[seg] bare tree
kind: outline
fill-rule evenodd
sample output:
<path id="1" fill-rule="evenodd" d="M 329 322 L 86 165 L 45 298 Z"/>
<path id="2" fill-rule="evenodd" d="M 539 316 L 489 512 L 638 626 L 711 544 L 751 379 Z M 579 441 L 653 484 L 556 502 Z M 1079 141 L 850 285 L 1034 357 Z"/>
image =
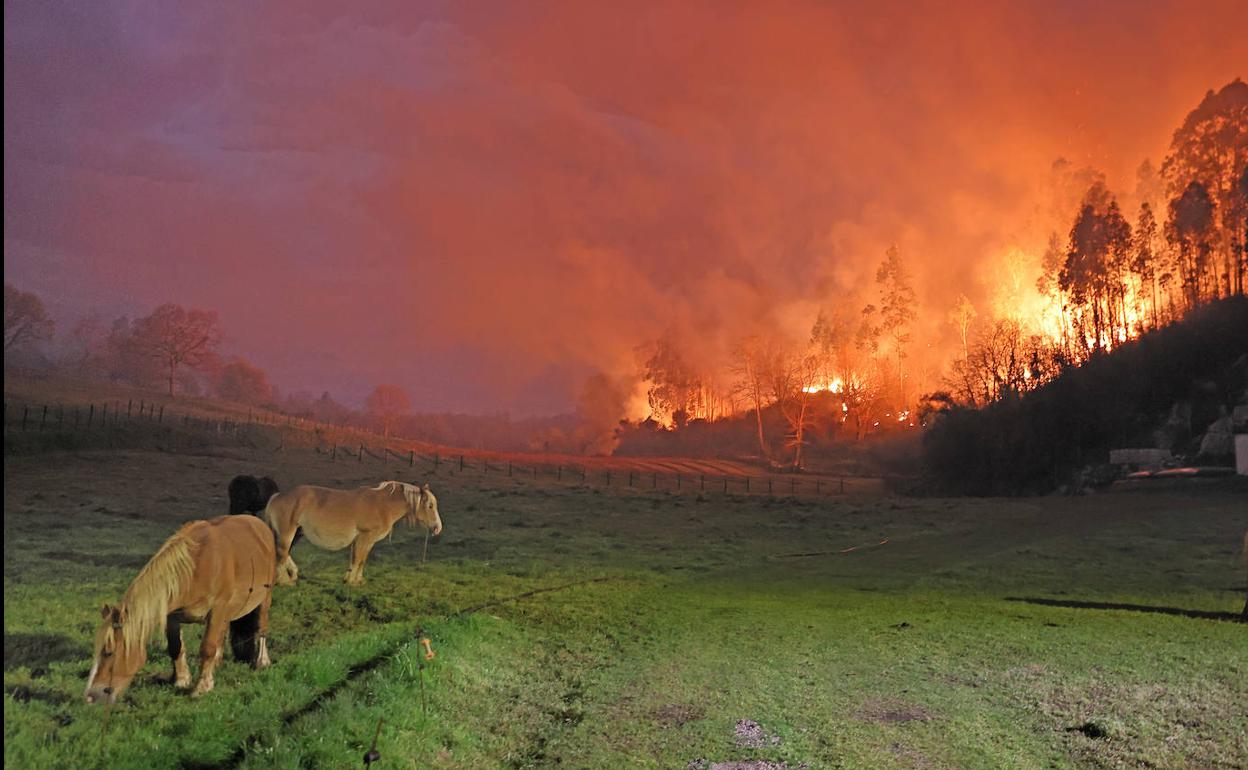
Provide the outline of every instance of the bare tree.
<path id="1" fill-rule="evenodd" d="M 173 395 L 175 378 L 180 368 L 197 366 L 214 358 L 221 336 L 216 312 L 192 309 L 188 310 L 176 304 L 168 303 L 158 307 L 150 316 L 136 320 L 131 328 L 130 341 L 142 353 L 158 362 L 166 375 L 169 395 Z"/>
<path id="2" fill-rule="evenodd" d="M 48 315 L 39 297 L 33 293 L 20 290 L 6 282 L 4 297 L 4 350 L 6 354 L 11 351 L 20 349 L 34 342 L 50 338 L 54 330 L 54 323 Z"/>
<path id="3" fill-rule="evenodd" d="M 788 446 L 794 450 L 793 468 L 802 468 L 802 453 L 805 442 L 805 431 L 810 423 L 810 404 L 821 378 L 821 361 L 813 345 L 805 349 L 793 351 L 781 357 L 781 364 L 786 371 L 783 381 L 788 384 L 788 392 L 779 400 L 782 412 L 791 430 Z"/>
<path id="4" fill-rule="evenodd" d="M 977 314 L 976 310 L 965 294 L 960 293 L 948 315 L 948 321 L 958 328 L 963 346 L 964 358 L 969 356 L 969 348 L 968 335 L 970 327 Z"/>
<path id="5" fill-rule="evenodd" d="M 383 435 L 387 437 L 402 417 L 410 414 L 411 410 L 410 400 L 406 392 L 398 386 L 389 384 L 383 384 L 377 386 L 365 401 L 365 412 L 382 427 Z"/>
<path id="6" fill-rule="evenodd" d="M 767 343 L 757 335 L 752 335 L 739 343 L 734 351 L 733 371 L 737 379 L 737 388 L 754 408 L 756 418 L 757 436 L 761 453 L 765 457 L 770 457 L 770 451 L 765 439 L 762 418 L 762 410 L 769 391 L 769 384 L 767 380 Z"/>

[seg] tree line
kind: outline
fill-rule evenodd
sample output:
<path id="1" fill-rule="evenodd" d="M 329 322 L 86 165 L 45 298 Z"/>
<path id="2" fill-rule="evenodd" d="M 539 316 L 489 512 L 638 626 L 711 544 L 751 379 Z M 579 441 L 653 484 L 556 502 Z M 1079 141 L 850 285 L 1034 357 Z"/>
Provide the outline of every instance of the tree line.
<path id="1" fill-rule="evenodd" d="M 387 383 L 376 386 L 365 401 L 364 410 L 354 410 L 336 401 L 327 391 L 316 397 L 305 391 L 282 394 L 264 369 L 241 357 L 222 355 L 223 336 L 217 312 L 164 303 L 139 319 L 122 316 L 109 321 L 93 314 L 74 323 L 66 333 L 57 338 L 56 324 L 37 295 L 5 283 L 4 348 L 6 367 L 51 371 L 78 378 L 161 390 L 167 395 L 213 396 L 231 402 L 339 425 L 371 428 L 389 436 L 412 410 L 409 397 L 402 388 Z"/>

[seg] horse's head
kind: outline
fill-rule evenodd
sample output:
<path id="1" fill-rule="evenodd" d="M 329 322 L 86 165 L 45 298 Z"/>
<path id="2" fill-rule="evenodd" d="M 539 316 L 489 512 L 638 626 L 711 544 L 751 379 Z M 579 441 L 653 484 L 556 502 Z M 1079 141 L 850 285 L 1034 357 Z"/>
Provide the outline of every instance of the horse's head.
<path id="1" fill-rule="evenodd" d="M 115 607 L 105 604 L 101 611 L 102 622 L 96 633 L 94 643 L 94 658 L 85 692 L 85 698 L 88 705 L 99 702 L 114 703 L 129 685 L 146 660 L 146 645 L 141 641 L 137 643 L 127 641 L 123 628 L 127 620 L 125 606 Z"/>
<path id="2" fill-rule="evenodd" d="M 438 511 L 437 500 L 427 483 L 418 488 L 410 487 L 413 491 L 419 490 L 417 494 L 409 494 L 408 499 L 409 504 L 408 521 L 410 525 L 418 523 L 429 529 L 434 536 L 439 535 L 442 530 L 442 523 Z"/>

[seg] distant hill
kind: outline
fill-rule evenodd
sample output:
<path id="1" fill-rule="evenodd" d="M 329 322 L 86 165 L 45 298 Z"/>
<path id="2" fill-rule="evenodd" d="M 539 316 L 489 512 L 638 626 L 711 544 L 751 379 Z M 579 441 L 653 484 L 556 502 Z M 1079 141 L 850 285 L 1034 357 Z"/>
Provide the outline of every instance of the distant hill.
<path id="1" fill-rule="evenodd" d="M 1009 397 L 979 410 L 955 407 L 940 414 L 924 436 L 922 457 L 927 489 L 935 493 L 1002 495 L 1047 493 L 1069 483 L 1082 468 L 1106 463 L 1112 448 L 1155 446 L 1160 439 L 1179 455 L 1198 461 L 1199 437 L 1209 425 L 1238 404 L 1248 403 L 1248 297 L 1225 298 L 1192 312 L 1180 322 L 1152 332 L 1067 371 L 1048 384 L 1024 396 Z M 1161 431 L 1175 413 L 1182 414 L 1181 430 Z"/>

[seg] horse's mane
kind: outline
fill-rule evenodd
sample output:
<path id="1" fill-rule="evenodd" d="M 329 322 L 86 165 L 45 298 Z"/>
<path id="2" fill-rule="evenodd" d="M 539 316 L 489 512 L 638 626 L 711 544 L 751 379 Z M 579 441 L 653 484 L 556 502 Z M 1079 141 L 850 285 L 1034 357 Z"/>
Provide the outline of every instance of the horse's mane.
<path id="1" fill-rule="evenodd" d="M 416 485 L 395 480 L 381 482 L 374 490 L 392 492 L 401 491 L 409 505 L 409 513 L 404 517 L 406 522 L 412 526 L 416 525 L 416 513 L 421 507 L 422 488 Z M 427 492 L 429 500 L 434 499 L 431 492 Z"/>
<path id="2" fill-rule="evenodd" d="M 144 646 L 156 628 L 164 629 L 171 606 L 194 573 L 196 543 L 189 533 L 196 521 L 184 526 L 166 541 L 139 573 L 126 591 L 122 601 L 126 616 L 122 624 L 123 639 L 128 649 L 132 645 Z"/>

